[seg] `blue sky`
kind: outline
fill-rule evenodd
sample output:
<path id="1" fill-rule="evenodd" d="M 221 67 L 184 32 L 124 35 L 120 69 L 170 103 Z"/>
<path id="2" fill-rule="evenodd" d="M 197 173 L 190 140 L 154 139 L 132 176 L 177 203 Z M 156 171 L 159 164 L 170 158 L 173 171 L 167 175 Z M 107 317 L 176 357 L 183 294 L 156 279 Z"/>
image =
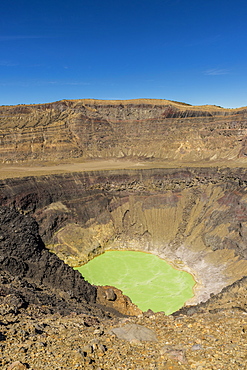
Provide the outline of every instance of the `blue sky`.
<path id="1" fill-rule="evenodd" d="M 0 105 L 9 104 L 23 104 L 50 102 L 62 99 L 80 99 L 84 98 L 107 99 L 156 98 L 181 101 L 195 105 L 212 104 L 228 107 L 247 106 L 247 4 L 246 0 L 99 0 L 31 0 L 1 0 L 0 35 Z"/>

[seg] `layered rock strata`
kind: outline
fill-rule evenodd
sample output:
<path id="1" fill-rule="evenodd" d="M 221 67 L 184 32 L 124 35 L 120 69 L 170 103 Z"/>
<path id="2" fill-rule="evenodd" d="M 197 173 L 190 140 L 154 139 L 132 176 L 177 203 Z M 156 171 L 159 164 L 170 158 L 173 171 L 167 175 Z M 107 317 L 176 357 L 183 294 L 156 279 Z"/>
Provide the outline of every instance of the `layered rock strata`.
<path id="1" fill-rule="evenodd" d="M 212 368 L 237 369 L 244 368 L 246 361 L 246 324 L 247 298 L 246 266 L 247 210 L 246 191 L 247 177 L 244 169 L 214 168 L 165 169 L 106 171 L 7 179 L 0 182 L 0 227 L 0 345 L 1 353 L 0 366 L 5 370 L 16 368 L 50 369 L 63 368 L 91 369 L 134 368 L 191 369 Z M 30 164 L 39 165 L 47 161 L 72 163 L 78 160 L 81 164 L 87 159 L 125 158 L 142 160 L 154 167 L 160 160 L 163 167 L 172 159 L 175 168 L 188 163 L 203 164 L 207 167 L 232 165 L 246 166 L 246 109 L 227 110 L 216 106 L 195 107 L 180 103 L 161 100 L 112 101 L 80 100 L 27 106 L 0 107 L 0 164 L 24 163 L 23 171 Z M 194 300 L 188 304 L 202 303 L 185 307 L 172 316 L 149 312 L 142 314 L 117 289 L 110 287 L 96 288 L 85 282 L 83 278 L 46 249 L 43 243 L 71 266 L 81 264 L 108 249 L 133 249 L 157 254 L 171 262 L 175 267 L 184 269 L 194 274 L 197 282 Z M 127 320 L 133 324 L 141 325 L 153 330 L 159 341 L 147 343 L 137 341 L 132 343 L 113 337 L 111 329 L 125 325 Z M 121 318 L 116 309 L 131 315 L 138 313 L 138 317 Z M 17 177 L 13 166 L 7 177 Z M 37 223 L 29 216 L 35 217 L 38 222 L 42 239 L 39 235 Z"/>
<path id="2" fill-rule="evenodd" d="M 41 235 L 48 248 L 54 252 L 67 263 L 73 266 L 82 264 L 105 250 L 116 249 L 127 249 L 144 251 L 154 253 L 167 260 L 176 267 L 191 272 L 197 281 L 194 298 L 189 304 L 207 300 L 211 293 L 217 293 L 224 287 L 243 277 L 247 272 L 246 249 L 247 227 L 246 204 L 246 183 L 247 179 L 245 171 L 240 169 L 191 169 L 162 169 L 123 171 L 110 171 L 79 173 L 32 178 L 8 179 L 1 181 L 0 199 L 2 204 L 14 206 L 22 212 L 33 214 L 40 226 Z"/>
<path id="3" fill-rule="evenodd" d="M 186 161 L 211 160 L 234 160 L 245 158 L 247 151 L 246 147 L 247 109 L 225 109 L 215 106 L 196 106 L 164 100 L 145 100 L 115 101 L 87 100 L 77 100 L 71 101 L 65 100 L 48 104 L 36 105 L 0 106 L 0 159 L 2 163 L 12 163 L 26 161 L 54 161 L 95 158 L 130 158 Z"/>

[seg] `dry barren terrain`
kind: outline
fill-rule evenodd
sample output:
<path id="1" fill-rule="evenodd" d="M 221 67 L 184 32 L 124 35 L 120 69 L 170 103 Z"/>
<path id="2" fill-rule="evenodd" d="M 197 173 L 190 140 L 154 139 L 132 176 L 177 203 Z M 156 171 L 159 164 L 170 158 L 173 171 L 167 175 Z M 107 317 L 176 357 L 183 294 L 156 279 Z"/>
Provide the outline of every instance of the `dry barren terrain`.
<path id="1" fill-rule="evenodd" d="M 247 369 L 247 175 L 247 108 L 227 109 L 215 106 L 196 106 L 165 100 L 143 99 L 124 101 L 88 100 L 65 100 L 49 104 L 9 106 L 0 106 L 0 262 L 0 365 L 4 370 L 47 369 L 87 369 L 228 370 Z M 142 312 L 117 290 L 111 287 L 101 288 L 90 286 L 69 267 L 83 263 L 107 249 L 131 249 L 157 254 L 176 266 L 192 273 L 196 279 L 195 297 L 181 310 L 168 316 L 163 313 Z"/>

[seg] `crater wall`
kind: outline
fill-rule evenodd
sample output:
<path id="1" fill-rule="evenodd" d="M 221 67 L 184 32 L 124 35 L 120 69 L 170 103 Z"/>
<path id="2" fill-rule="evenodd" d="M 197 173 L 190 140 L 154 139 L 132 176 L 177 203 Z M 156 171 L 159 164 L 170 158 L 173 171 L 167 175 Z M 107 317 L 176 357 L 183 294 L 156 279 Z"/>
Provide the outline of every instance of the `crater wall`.
<path id="1" fill-rule="evenodd" d="M 48 104 L 0 107 L 0 162 L 5 163 L 19 163 L 23 161 L 51 161 L 71 160 L 77 158 L 85 159 L 106 158 L 130 158 L 190 161 L 207 160 L 235 160 L 246 156 L 246 126 L 247 109 L 225 109 L 214 106 L 203 106 L 197 107 L 186 104 L 162 100 L 144 100 L 117 101 L 83 100 L 68 101 L 66 100 Z"/>
<path id="2" fill-rule="evenodd" d="M 194 304 L 208 299 L 211 293 L 219 293 L 222 288 L 231 284 L 247 274 L 246 250 L 247 234 L 247 177 L 244 169 L 231 169 L 205 168 L 197 169 L 187 168 L 185 169 L 162 169 L 107 171 L 76 173 L 49 176 L 8 179 L 0 181 L 0 201 L 2 205 L 14 206 L 23 213 L 32 214 L 39 223 L 40 233 L 48 248 L 71 266 L 82 264 L 105 250 L 118 249 L 138 250 L 156 254 L 168 261 L 176 267 L 191 272 L 197 281 L 194 299 L 188 303 Z"/>

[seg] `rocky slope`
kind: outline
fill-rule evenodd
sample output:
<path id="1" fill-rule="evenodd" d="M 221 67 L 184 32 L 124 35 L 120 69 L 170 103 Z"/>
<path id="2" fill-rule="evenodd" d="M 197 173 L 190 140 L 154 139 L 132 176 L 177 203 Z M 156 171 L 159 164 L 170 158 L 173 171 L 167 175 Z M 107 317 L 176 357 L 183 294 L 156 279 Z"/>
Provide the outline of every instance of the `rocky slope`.
<path id="1" fill-rule="evenodd" d="M 103 288 L 98 288 L 86 282 L 79 272 L 74 270 L 67 265 L 54 254 L 50 253 L 45 247 L 43 242 L 38 232 L 38 226 L 35 220 L 29 216 L 23 215 L 13 209 L 6 207 L 0 207 L 0 251 L 2 278 L 4 284 L 1 288 L 2 301 L 3 305 L 7 306 L 17 305 L 14 311 L 21 307 L 27 307 L 31 304 L 46 306 L 49 312 L 58 312 L 62 314 L 67 314 L 73 311 L 80 313 L 88 314 L 100 317 L 121 315 L 116 309 L 118 305 L 123 313 L 131 314 L 140 312 L 130 301 L 127 297 L 123 296 L 120 291 L 113 292 L 111 288 L 107 290 L 114 295 L 113 299 L 104 298 L 105 296 Z M 4 281 L 9 281 L 8 289 Z M 109 301 L 109 308 L 106 307 Z"/>
<path id="2" fill-rule="evenodd" d="M 47 369 L 186 369 L 209 370 L 246 368 L 247 252 L 247 177 L 244 169 L 246 153 L 246 108 L 229 110 L 214 106 L 195 107 L 185 104 L 162 100 L 108 101 L 78 100 L 26 106 L 0 107 L 0 169 L 12 163 L 10 175 L 1 172 L 0 191 L 0 348 L 1 354 L 0 365 L 4 370 Z M 168 317 L 163 313 L 141 312 L 119 291 L 112 287 L 99 288 L 90 285 L 70 267 L 80 264 L 109 249 L 135 249 L 157 254 L 177 267 L 191 272 L 196 280 L 195 297 L 181 310 Z M 76 161 L 92 160 L 89 164 L 100 158 L 104 160 L 125 158 L 149 163 L 149 169 L 94 171 L 71 173 L 69 166 Z M 17 178 L 13 164 L 28 166 L 47 166 L 47 161 L 68 163 L 67 173 Z M 175 168 L 165 168 L 168 161 L 173 161 Z M 163 168 L 153 168 L 158 162 Z"/>
<path id="3" fill-rule="evenodd" d="M 145 100 L 119 101 L 81 100 L 69 101 L 65 100 L 48 104 L 36 105 L 0 106 L 0 160 L 4 163 L 12 163 L 26 161 L 54 161 L 69 160 L 77 158 L 130 158 L 191 161 L 200 160 L 229 160 L 246 157 L 246 129 L 247 109 L 225 109 L 214 106 L 203 106 L 197 107 L 165 100 Z"/>
<path id="4" fill-rule="evenodd" d="M 237 370 L 246 369 L 246 313 L 233 308 L 228 310 L 217 312 L 206 312 L 193 315 L 166 316 L 162 313 L 143 315 L 126 319 L 99 319 L 75 313 L 68 316 L 62 316 L 58 314 L 47 314 L 40 308 L 31 305 L 27 309 L 17 308 L 16 313 L 8 312 L 1 316 L 1 340 L 0 345 L 2 354 L 1 367 L 5 370 L 45 369 L 49 370 L 58 369 L 95 369 L 112 370 L 129 369 L 186 370 L 201 370 L 212 369 Z M 142 328 L 150 329 L 157 339 L 152 341 L 145 341 L 138 339 L 128 340 L 119 338 L 110 331 L 130 325 L 138 325 L 139 333 Z"/>
<path id="5" fill-rule="evenodd" d="M 156 254 L 170 262 L 177 267 L 189 271 L 194 275 L 197 282 L 194 299 L 190 304 L 207 300 L 211 293 L 217 293 L 224 287 L 245 276 L 247 271 L 246 250 L 247 237 L 246 192 L 246 171 L 239 169 L 232 170 L 207 168 L 201 169 L 191 169 L 164 169 L 90 172 L 17 179 L 7 179 L 0 182 L 0 198 L 2 204 L 14 206 L 22 212 L 31 214 L 38 220 L 41 235 L 47 247 L 71 266 L 79 266 L 105 250 L 116 249 L 128 249 L 145 251 Z"/>
<path id="6" fill-rule="evenodd" d="M 44 249 L 37 231 L 37 224 L 28 216 L 24 216 L 13 210 L 1 208 L 1 256 L 5 255 L 4 261 L 14 259 L 19 262 L 20 270 L 10 270 L 10 264 L 4 262 L 1 266 L 0 275 L 0 349 L 1 353 L 0 364 L 4 370 L 47 369 L 144 369 L 189 369 L 246 369 L 246 333 L 247 283 L 245 278 L 224 289 L 221 293 L 213 296 L 206 302 L 197 306 L 185 308 L 170 316 L 159 313 L 148 312 L 124 318 L 115 311 L 91 302 L 86 303 L 88 288 L 81 290 L 85 285 L 83 278 L 78 276 Z M 54 258 L 63 269 L 63 277 L 54 279 L 54 273 L 49 274 L 49 263 Z M 74 275 L 71 292 L 66 292 L 60 279 Z M 48 268 L 44 279 L 40 279 L 39 267 L 45 264 Z M 22 270 L 21 254 L 26 255 L 26 268 Z M 30 273 L 36 263 L 36 275 Z M 40 264 L 40 250 L 44 255 Z M 81 285 L 75 284 L 76 280 L 81 281 Z M 71 284 L 71 280 L 66 284 Z"/>

